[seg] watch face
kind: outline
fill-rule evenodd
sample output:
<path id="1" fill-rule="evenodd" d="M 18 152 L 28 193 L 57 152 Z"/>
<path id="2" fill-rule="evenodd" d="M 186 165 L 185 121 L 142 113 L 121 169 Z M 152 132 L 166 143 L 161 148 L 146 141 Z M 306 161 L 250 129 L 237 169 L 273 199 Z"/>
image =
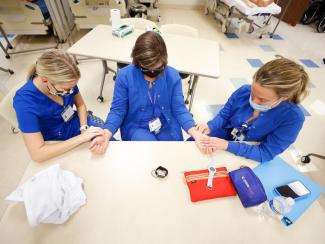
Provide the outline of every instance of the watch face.
<path id="1" fill-rule="evenodd" d="M 209 167 L 209 171 L 213 172 L 217 170 L 213 167 Z"/>

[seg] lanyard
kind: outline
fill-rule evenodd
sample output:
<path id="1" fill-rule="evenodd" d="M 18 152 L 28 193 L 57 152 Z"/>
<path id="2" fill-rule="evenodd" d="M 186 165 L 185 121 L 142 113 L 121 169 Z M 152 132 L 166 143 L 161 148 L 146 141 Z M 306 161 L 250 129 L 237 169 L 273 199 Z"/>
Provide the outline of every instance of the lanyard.
<path id="1" fill-rule="evenodd" d="M 253 115 L 247 120 L 246 120 L 245 124 L 247 124 L 247 125 L 258 117 L 260 113 L 259 111 L 254 110 Z"/>
<path id="2" fill-rule="evenodd" d="M 235 141 L 243 141 L 245 137 L 244 133 L 248 128 L 249 123 L 250 123 L 258 117 L 260 113 L 259 111 L 254 110 L 253 115 L 241 125 L 242 126 L 238 128 L 234 128 L 231 133 L 232 136 Z"/>
<path id="3" fill-rule="evenodd" d="M 154 98 L 152 99 L 149 89 L 148 91 L 148 96 L 150 101 L 153 106 L 156 104 L 157 94 L 158 93 L 154 92 Z"/>
<path id="4" fill-rule="evenodd" d="M 239 130 L 242 131 L 248 128 L 248 125 L 258 117 L 260 113 L 259 111 L 254 110 L 253 115 L 248 119 L 244 122 Z"/>
<path id="5" fill-rule="evenodd" d="M 155 90 L 154 93 L 153 99 L 150 92 L 150 89 L 148 91 L 148 97 L 152 106 L 153 110 L 152 118 L 153 117 L 157 116 L 156 115 L 156 105 L 155 107 L 157 99 L 157 94 Z M 155 88 L 150 88 L 152 89 L 153 89 Z"/>

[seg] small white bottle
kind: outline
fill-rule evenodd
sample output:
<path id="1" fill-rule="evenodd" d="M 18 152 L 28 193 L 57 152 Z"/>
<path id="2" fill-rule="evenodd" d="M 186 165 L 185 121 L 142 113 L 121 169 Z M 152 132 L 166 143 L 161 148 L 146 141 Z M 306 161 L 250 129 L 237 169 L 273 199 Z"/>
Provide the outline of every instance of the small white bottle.
<path id="1" fill-rule="evenodd" d="M 290 212 L 295 202 L 293 198 L 289 197 L 277 196 L 272 199 L 273 200 L 267 201 L 255 207 L 255 211 L 257 212 L 258 216 L 261 219 L 274 218 L 280 219 L 285 215 Z"/>
<path id="2" fill-rule="evenodd" d="M 279 215 L 283 216 L 291 211 L 292 208 L 295 203 L 294 199 L 290 197 L 276 196 L 278 197 L 276 197 L 270 201 L 269 202 L 270 209 L 277 215 Z"/>

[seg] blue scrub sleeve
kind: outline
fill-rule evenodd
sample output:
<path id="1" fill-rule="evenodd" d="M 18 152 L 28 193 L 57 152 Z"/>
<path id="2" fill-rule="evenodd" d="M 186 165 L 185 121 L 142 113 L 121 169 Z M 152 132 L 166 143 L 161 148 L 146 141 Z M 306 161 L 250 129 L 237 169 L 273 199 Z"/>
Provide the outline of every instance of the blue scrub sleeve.
<path id="1" fill-rule="evenodd" d="M 118 75 L 115 81 L 113 99 L 110 111 L 105 122 L 104 127 L 106 129 L 107 129 L 114 135 L 116 132 L 120 127 L 127 113 L 128 109 L 128 92 L 127 83 L 126 85 L 121 76 L 122 75 Z"/>
<path id="2" fill-rule="evenodd" d="M 184 98 L 182 90 L 182 85 L 180 77 L 179 76 L 179 80 L 177 81 L 173 90 L 171 106 L 172 106 L 172 111 L 177 120 L 180 124 L 183 129 L 187 132 L 191 128 L 195 126 L 195 123 L 192 117 L 192 116 L 187 109 L 184 102 Z"/>
<path id="3" fill-rule="evenodd" d="M 40 128 L 39 119 L 38 117 L 30 108 L 22 106 L 19 104 L 18 103 L 15 107 L 16 114 L 18 122 L 19 128 L 23 133 L 33 133 L 40 132 Z"/>
<path id="4" fill-rule="evenodd" d="M 233 142 L 229 142 L 227 150 L 228 151 L 238 156 L 242 156 L 259 162 L 264 162 L 272 160 L 275 156 L 281 153 L 289 147 L 296 139 L 303 125 L 304 119 L 296 120 L 292 119 L 294 120 L 289 120 L 271 133 L 267 136 L 265 140 L 258 145 L 249 145 L 245 143 Z"/>

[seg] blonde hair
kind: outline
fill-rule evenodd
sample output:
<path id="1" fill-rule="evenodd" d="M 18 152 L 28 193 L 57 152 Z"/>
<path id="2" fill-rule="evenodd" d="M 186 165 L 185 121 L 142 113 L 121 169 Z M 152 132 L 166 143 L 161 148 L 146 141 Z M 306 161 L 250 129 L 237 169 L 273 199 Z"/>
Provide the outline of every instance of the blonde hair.
<path id="1" fill-rule="evenodd" d="M 55 50 L 43 53 L 37 60 L 36 64 L 32 65 L 29 70 L 27 80 L 32 76 L 38 76 L 46 79 L 53 84 L 67 83 L 76 81 L 80 79 L 80 71 L 74 59 L 70 55 L 63 51 L 59 50 Z"/>
<path id="2" fill-rule="evenodd" d="M 255 73 L 253 78 L 255 82 L 259 83 L 262 87 L 269 88 L 273 89 L 280 98 L 287 97 L 289 101 L 298 104 L 308 95 L 309 91 L 309 77 L 307 73 L 302 66 L 288 59 L 281 56 L 277 55 L 275 60 L 269 61 L 264 65 Z"/>

